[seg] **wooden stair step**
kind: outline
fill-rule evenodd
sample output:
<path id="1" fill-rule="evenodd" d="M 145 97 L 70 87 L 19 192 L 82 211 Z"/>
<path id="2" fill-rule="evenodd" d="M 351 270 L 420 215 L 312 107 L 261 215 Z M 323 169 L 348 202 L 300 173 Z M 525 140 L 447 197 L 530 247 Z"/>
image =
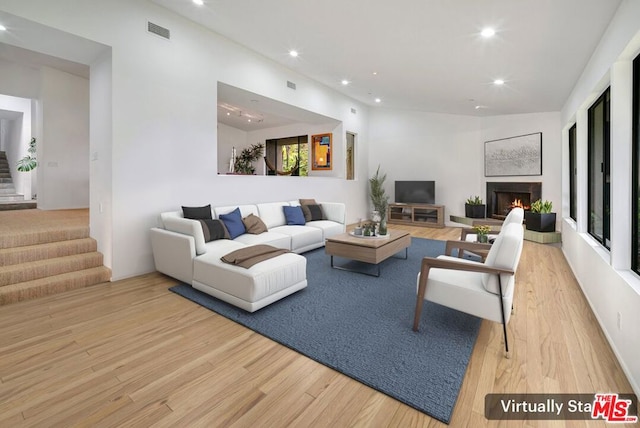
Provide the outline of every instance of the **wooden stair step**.
<path id="1" fill-rule="evenodd" d="M 97 250 L 97 242 L 92 238 L 78 239 L 26 246 L 3 249 L 0 249 L 0 266 L 6 266 L 33 262 L 48 259 L 98 251 Z"/>
<path id="2" fill-rule="evenodd" d="M 0 249 L 34 245 L 61 241 L 85 238 L 89 237 L 89 228 L 84 226 L 80 227 L 62 227 L 53 229 L 49 228 L 44 228 L 41 230 L 34 230 L 27 233 L 18 231 L 14 233 L 6 233 L 0 236 Z"/>
<path id="3" fill-rule="evenodd" d="M 0 305 L 4 305 L 30 299 L 32 299 L 99 284 L 109 282 L 111 277 L 111 269 L 102 266 L 57 275 L 0 287 Z"/>
<path id="4" fill-rule="evenodd" d="M 103 254 L 96 252 L 92 252 L 43 260 L 27 263 L 0 267 L 0 286 L 4 286 L 38 279 L 91 268 L 103 265 Z"/>
<path id="5" fill-rule="evenodd" d="M 11 211 L 20 210 L 37 209 L 37 202 L 32 200 L 33 201 L 29 201 L 22 200 L 18 201 L 0 201 L 0 211 Z"/>
<path id="6" fill-rule="evenodd" d="M 24 195 L 20 194 L 18 194 L 14 192 L 15 193 L 4 194 L 0 194 L 0 201 L 7 202 L 16 202 L 25 201 Z"/>

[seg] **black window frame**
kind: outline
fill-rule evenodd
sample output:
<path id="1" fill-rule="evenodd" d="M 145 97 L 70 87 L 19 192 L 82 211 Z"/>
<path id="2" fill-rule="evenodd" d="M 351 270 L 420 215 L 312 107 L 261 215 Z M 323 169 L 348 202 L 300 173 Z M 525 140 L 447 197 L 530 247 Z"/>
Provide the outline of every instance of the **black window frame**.
<path id="1" fill-rule="evenodd" d="M 569 158 L 569 180 L 570 218 L 577 222 L 577 124 L 575 124 L 568 130 Z"/>
<path id="2" fill-rule="evenodd" d="M 634 272 L 640 274 L 640 203 L 638 199 L 640 198 L 640 55 L 633 60 L 633 79 L 632 140 L 632 181 L 631 185 L 632 191 L 631 217 L 632 239 L 631 267 Z"/>
<path id="3" fill-rule="evenodd" d="M 601 95 L 591 106 L 588 111 L 588 204 L 589 210 L 588 233 L 601 244 L 606 248 L 610 250 L 610 208 L 611 204 L 610 191 L 610 127 L 610 86 Z M 594 182 L 594 172 L 592 166 L 596 154 L 593 147 L 595 135 L 594 127 L 596 119 L 602 119 L 602 153 L 598 153 L 602 159 L 600 166 L 602 177 L 601 182 Z M 593 215 L 595 204 L 601 204 L 602 212 L 602 237 L 594 229 Z M 593 192 L 594 186 L 602 186 L 602 199 L 596 202 L 593 197 Z M 596 117 L 596 109 L 601 103 L 605 104 L 602 110 L 602 117 Z"/>

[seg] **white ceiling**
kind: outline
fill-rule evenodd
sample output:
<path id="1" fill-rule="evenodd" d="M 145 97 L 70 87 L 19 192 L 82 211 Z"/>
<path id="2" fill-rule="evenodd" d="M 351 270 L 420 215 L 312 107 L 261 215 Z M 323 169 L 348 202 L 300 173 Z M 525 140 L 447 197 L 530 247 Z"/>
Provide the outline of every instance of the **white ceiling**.
<path id="1" fill-rule="evenodd" d="M 232 127 L 246 131 L 253 131 L 268 128 L 273 128 L 300 123 L 304 123 L 317 125 L 322 124 L 337 123 L 337 120 L 312 112 L 305 110 L 247 91 L 222 83 L 218 83 L 218 123 L 223 123 Z"/>
<path id="2" fill-rule="evenodd" d="M 369 105 L 376 105 L 374 97 L 382 98 L 380 106 L 395 108 L 468 115 L 489 115 L 557 111 L 561 109 L 622 0 L 400 0 L 395 2 L 374 0 L 271 0 L 247 0 L 239 1 L 205 0 L 205 6 L 196 6 L 189 0 L 151 0 L 156 3 L 207 27 L 271 59 Z M 493 26 L 498 34 L 490 39 L 482 39 L 479 34 L 484 26 Z M 291 58 L 287 53 L 292 48 L 300 52 L 299 58 Z M 497 87 L 491 83 L 498 78 L 505 80 L 505 85 Z M 352 82 L 347 87 L 339 83 L 345 78 Z"/>

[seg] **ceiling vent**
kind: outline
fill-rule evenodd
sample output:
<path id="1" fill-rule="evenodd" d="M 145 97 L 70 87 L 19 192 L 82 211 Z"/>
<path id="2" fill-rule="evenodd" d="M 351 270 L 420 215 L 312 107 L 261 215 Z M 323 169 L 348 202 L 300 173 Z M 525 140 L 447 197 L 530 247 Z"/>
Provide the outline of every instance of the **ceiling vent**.
<path id="1" fill-rule="evenodd" d="M 168 40 L 170 39 L 170 30 L 159 25 L 153 23 L 149 21 L 147 26 L 147 30 L 148 32 L 159 36 L 164 38 Z"/>
<path id="2" fill-rule="evenodd" d="M 287 81 L 287 87 L 291 89 L 296 90 L 296 84 L 290 81 Z"/>
<path id="3" fill-rule="evenodd" d="M 351 108 L 351 112 L 352 114 L 356 114 L 357 112 L 357 110 L 355 108 Z"/>

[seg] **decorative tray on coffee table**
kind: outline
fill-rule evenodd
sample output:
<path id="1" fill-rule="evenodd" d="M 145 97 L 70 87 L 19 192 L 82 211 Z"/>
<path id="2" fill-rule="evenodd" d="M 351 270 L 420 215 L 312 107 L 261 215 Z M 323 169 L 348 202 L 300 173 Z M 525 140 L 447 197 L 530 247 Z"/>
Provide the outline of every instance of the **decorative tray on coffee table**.
<path id="1" fill-rule="evenodd" d="M 352 231 L 348 234 L 357 238 L 370 239 L 383 239 L 388 238 L 390 237 L 390 233 L 388 233 L 385 235 L 366 236 L 364 235 L 357 235 Z"/>

